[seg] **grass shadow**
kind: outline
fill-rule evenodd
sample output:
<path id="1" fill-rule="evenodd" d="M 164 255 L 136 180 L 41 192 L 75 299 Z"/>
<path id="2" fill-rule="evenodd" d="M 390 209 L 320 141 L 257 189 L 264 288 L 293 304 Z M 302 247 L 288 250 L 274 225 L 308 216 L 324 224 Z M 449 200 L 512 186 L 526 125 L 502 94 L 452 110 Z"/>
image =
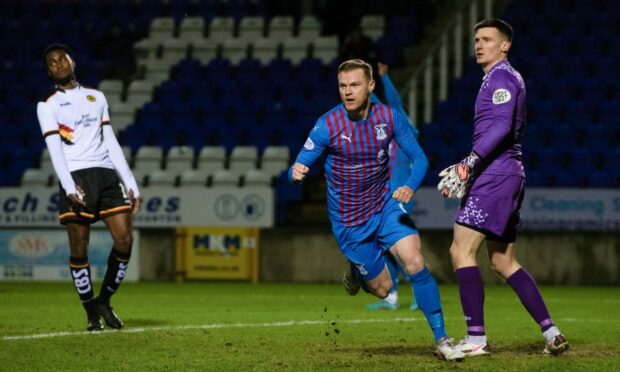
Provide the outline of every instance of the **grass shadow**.
<path id="1" fill-rule="evenodd" d="M 125 319 L 124 320 L 125 326 L 134 327 L 156 326 L 166 325 L 171 323 L 163 320 L 145 319 L 127 318 Z"/>
<path id="2" fill-rule="evenodd" d="M 355 353 L 363 356 L 382 355 L 391 356 L 414 355 L 426 356 L 434 352 L 434 347 L 431 345 L 392 345 L 388 346 L 382 346 L 370 347 L 354 348 L 338 347 L 333 351 L 345 353 Z"/>

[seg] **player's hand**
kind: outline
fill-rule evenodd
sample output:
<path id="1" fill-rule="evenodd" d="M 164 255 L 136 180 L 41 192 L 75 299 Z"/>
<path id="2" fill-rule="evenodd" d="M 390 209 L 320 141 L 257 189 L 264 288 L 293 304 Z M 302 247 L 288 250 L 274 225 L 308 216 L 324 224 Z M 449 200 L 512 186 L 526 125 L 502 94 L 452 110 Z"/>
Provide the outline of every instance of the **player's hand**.
<path id="1" fill-rule="evenodd" d="M 388 69 L 389 69 L 388 65 L 384 64 L 379 62 L 377 65 L 377 72 L 379 76 L 382 76 L 388 73 Z"/>
<path id="2" fill-rule="evenodd" d="M 414 191 L 408 186 L 401 186 L 396 189 L 392 194 L 392 198 L 405 204 L 412 200 L 414 195 Z"/>
<path id="3" fill-rule="evenodd" d="M 86 195 L 79 185 L 76 185 L 76 193 L 69 194 L 67 197 L 68 200 L 72 211 L 77 212 L 84 208 L 88 207 L 87 206 L 86 202 L 84 200 L 85 195 Z"/>
<path id="4" fill-rule="evenodd" d="M 302 182 L 303 180 L 306 176 L 309 171 L 309 167 L 306 166 L 300 163 L 296 163 L 293 165 L 292 174 L 292 180 L 295 182 Z"/>
<path id="5" fill-rule="evenodd" d="M 439 176 L 442 177 L 437 187 L 444 197 L 451 198 L 461 198 L 468 192 L 471 185 L 474 166 L 479 163 L 480 159 L 473 151 L 470 155 L 457 164 L 449 166 L 439 173 Z"/>
<path id="6" fill-rule="evenodd" d="M 130 189 L 128 194 L 129 196 L 131 206 L 132 210 L 132 214 L 137 215 L 140 210 L 140 200 L 139 198 L 135 198 L 134 193 L 132 189 Z"/>

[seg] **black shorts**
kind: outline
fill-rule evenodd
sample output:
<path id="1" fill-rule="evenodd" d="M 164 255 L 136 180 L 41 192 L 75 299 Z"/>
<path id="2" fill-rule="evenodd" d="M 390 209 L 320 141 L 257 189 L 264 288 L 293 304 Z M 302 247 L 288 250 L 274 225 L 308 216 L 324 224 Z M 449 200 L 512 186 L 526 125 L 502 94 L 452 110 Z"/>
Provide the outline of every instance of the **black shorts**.
<path id="1" fill-rule="evenodd" d="M 59 215 L 60 223 L 64 225 L 69 222 L 89 223 L 94 223 L 101 219 L 120 213 L 131 213 L 131 207 L 129 197 L 124 186 L 120 180 L 115 170 L 106 168 L 88 168 L 71 172 L 72 177 L 76 185 L 81 187 L 85 194 L 84 199 L 86 203 L 86 207 L 80 207 L 78 211 L 74 211 L 71 207 L 64 189 L 60 185 Z"/>

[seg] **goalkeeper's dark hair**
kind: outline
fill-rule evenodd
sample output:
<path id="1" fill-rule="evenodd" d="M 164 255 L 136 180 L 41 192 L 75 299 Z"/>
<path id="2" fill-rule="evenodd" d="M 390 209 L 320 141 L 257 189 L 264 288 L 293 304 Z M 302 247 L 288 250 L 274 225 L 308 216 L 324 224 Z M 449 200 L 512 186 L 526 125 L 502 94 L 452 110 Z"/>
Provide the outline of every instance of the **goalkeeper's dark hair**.
<path id="1" fill-rule="evenodd" d="M 341 63 L 338 68 L 338 74 L 343 71 L 346 72 L 351 71 L 357 69 L 362 69 L 366 77 L 369 81 L 373 80 L 373 74 L 371 65 L 364 61 L 360 59 L 351 59 L 353 60 L 348 60 Z"/>
<path id="2" fill-rule="evenodd" d="M 42 55 L 42 59 L 43 63 L 47 66 L 47 63 L 46 58 L 49 53 L 53 51 L 60 50 L 64 51 L 64 52 L 72 58 L 73 58 L 73 51 L 66 45 L 58 43 L 55 43 L 50 45 L 45 48 Z"/>
<path id="3" fill-rule="evenodd" d="M 511 26 L 506 22 L 500 19 L 485 19 L 477 23 L 473 28 L 475 32 L 482 28 L 490 27 L 495 28 L 508 39 L 508 41 L 512 42 L 513 34 L 513 30 Z"/>

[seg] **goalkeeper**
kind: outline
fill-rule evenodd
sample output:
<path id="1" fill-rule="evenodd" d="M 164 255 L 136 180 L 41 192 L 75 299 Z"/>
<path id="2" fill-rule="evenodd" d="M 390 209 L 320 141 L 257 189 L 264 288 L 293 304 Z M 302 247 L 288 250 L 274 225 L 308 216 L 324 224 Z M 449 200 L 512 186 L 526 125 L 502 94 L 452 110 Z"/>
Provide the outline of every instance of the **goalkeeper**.
<path id="1" fill-rule="evenodd" d="M 559 354 L 568 349 L 568 343 L 553 322 L 534 279 L 516 260 L 516 231 L 521 222 L 519 211 L 524 196 L 525 176 L 522 162 L 521 144 L 526 113 L 526 93 L 523 79 L 507 60 L 513 34 L 511 26 L 499 19 L 489 19 L 474 25 L 476 60 L 485 73 L 475 104 L 473 144 L 471 154 L 460 162 L 442 171 L 438 188 L 445 197 L 462 198 L 455 220 L 453 241 L 450 250 L 451 259 L 459 285 L 460 298 L 467 325 L 467 336 L 456 346 L 467 356 L 485 355 L 490 351 L 485 331 L 483 314 L 484 288 L 476 257 L 481 245 L 485 240 L 492 267 L 513 289 L 531 316 L 540 327 L 545 341 L 544 354 Z"/>

